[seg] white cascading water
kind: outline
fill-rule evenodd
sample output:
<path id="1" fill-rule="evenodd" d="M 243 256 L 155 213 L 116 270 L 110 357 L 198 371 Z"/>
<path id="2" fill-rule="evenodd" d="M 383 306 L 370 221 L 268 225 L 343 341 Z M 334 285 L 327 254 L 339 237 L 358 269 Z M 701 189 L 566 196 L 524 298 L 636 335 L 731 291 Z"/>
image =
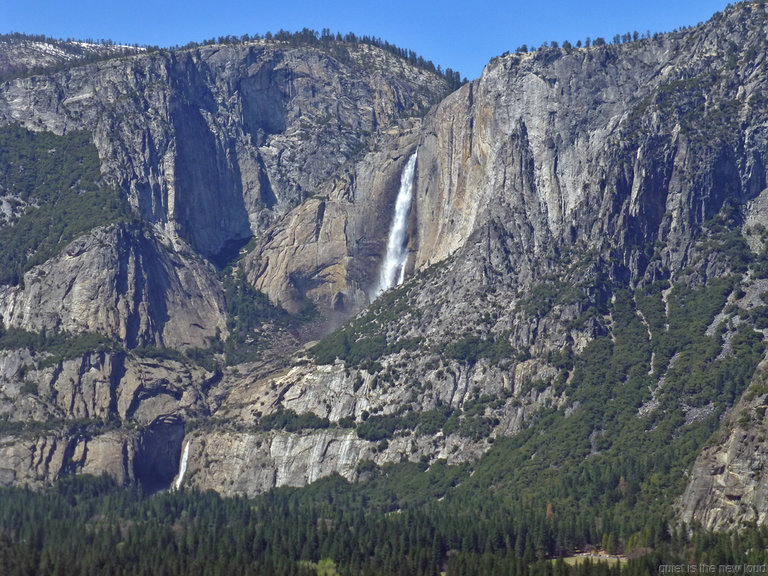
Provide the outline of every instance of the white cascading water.
<path id="1" fill-rule="evenodd" d="M 402 283 L 404 279 L 407 256 L 406 243 L 406 237 L 412 197 L 412 191 L 417 155 L 415 151 L 408 161 L 402 173 L 400 187 L 396 200 L 394 217 L 390 228 L 386 254 L 381 266 L 379 283 L 372 295 L 371 301 L 375 299 L 383 292 L 395 285 Z"/>
<path id="2" fill-rule="evenodd" d="M 179 472 L 177 477 L 174 483 L 175 490 L 179 490 L 183 481 L 184 476 L 186 471 L 189 451 L 190 442 L 187 440 L 180 463 Z"/>

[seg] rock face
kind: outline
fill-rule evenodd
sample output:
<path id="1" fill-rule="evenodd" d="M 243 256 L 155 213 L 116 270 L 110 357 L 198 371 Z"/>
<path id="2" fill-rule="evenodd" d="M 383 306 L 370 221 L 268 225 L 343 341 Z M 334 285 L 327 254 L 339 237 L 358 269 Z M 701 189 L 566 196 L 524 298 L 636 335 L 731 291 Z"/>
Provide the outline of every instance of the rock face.
<path id="1" fill-rule="evenodd" d="M 761 44 L 762 25 L 733 14 L 728 22 L 718 20 L 688 34 L 668 35 L 657 40 L 599 50 L 555 51 L 500 57 L 490 63 L 479 78 L 445 99 L 426 123 L 420 144 L 416 217 L 419 231 L 413 235 L 414 264 L 417 269 L 442 260 L 464 246 L 468 238 L 494 226 L 507 232 L 510 249 L 522 256 L 517 274 L 528 275 L 526 263 L 558 246 L 613 246 L 631 276 L 643 276 L 647 259 L 641 253 L 648 242 L 660 241 L 668 245 L 661 264 L 674 272 L 686 264 L 683 254 L 693 240 L 694 227 L 717 213 L 725 199 L 742 203 L 766 188 L 765 112 L 755 105 L 766 86 L 761 74 L 765 56 L 748 59 L 741 55 L 730 68 L 716 56 L 728 41 L 719 34 L 719 26 L 733 25 L 734 41 Z M 705 112 L 704 96 L 711 107 L 733 106 L 716 130 L 698 127 L 680 111 Z M 701 143 L 702 131 L 714 136 L 702 156 L 692 152 Z M 684 90 L 668 96 L 682 81 L 691 78 Z M 695 174 L 696 186 L 687 181 Z"/>
<path id="2" fill-rule="evenodd" d="M 99 152 L 104 182 L 125 194 L 139 222 L 99 228 L 72 242 L 62 254 L 25 272 L 23 284 L 0 287 L 0 315 L 5 329 L 103 335 L 114 341 L 102 351 L 63 357 L 22 347 L 0 352 L 0 483 L 43 485 L 66 473 L 105 471 L 122 481 L 167 487 L 176 474 L 183 445 L 190 443 L 185 485 L 230 494 L 256 494 L 281 485 L 300 486 L 334 472 L 355 481 L 372 466 L 404 460 L 466 462 L 480 457 L 500 437 L 518 434 L 545 407 L 578 419 L 578 406 L 569 402 L 572 359 L 597 338 L 612 338 L 613 319 L 601 317 L 616 285 L 631 288 L 659 281 L 700 285 L 746 270 L 731 264 L 725 249 L 707 247 L 715 216 L 733 224 L 731 245 L 762 253 L 768 176 L 768 77 L 765 58 L 768 18 L 764 5 L 733 8 L 696 29 L 620 45 L 507 55 L 492 60 L 479 78 L 438 102 L 447 87 L 442 79 L 374 47 L 333 42 L 319 47 L 260 42 L 138 55 L 79 66 L 56 74 L 23 77 L 0 84 L 0 123 L 18 122 L 33 130 L 89 130 Z M 748 457 L 752 446 L 762 451 L 766 437 L 739 431 L 729 415 L 717 442 L 702 453 L 683 500 L 682 518 L 717 527 L 767 514 L 759 458 Z M 190 358 L 222 362 L 221 342 L 252 309 L 226 297 L 212 262 L 233 265 L 259 290 L 293 314 L 317 305 L 326 331 L 361 313 L 313 350 L 272 349 L 256 362 L 207 371 Z M 406 284 L 370 302 L 404 164 L 418 148 L 414 200 L 409 224 Z M 269 315 L 245 340 L 277 329 Z M 281 342 L 307 341 L 291 324 Z M 732 409 L 759 411 L 758 395 Z M 759 283 L 749 276 L 750 298 L 758 296 Z M 749 316 L 750 304 L 730 302 Z M 689 419 L 705 418 L 706 406 Z M 650 401 L 638 413 L 656 410 Z"/>
<path id="3" fill-rule="evenodd" d="M 40 332 L 59 330 L 71 333 L 93 332 L 114 336 L 131 347 L 146 345 L 164 345 L 179 348 L 202 347 L 219 331 L 226 331 L 223 295 L 213 269 L 179 241 L 174 248 L 163 245 L 150 231 L 136 226 L 117 225 L 97 230 L 72 242 L 61 256 L 31 270 L 25 275 L 23 286 L 0 287 L 0 308 L 5 326 Z"/>
<path id="4" fill-rule="evenodd" d="M 699 524 L 710 530 L 726 530 L 736 528 L 745 521 L 764 525 L 768 516 L 768 477 L 765 472 L 768 462 L 765 439 L 768 425 L 764 416 L 767 398 L 765 364 L 756 374 L 751 386 L 742 399 L 723 420 L 715 438 L 700 454 L 691 470 L 691 479 L 680 501 L 680 519 L 689 524 Z"/>
<path id="5" fill-rule="evenodd" d="M 497 370 L 484 363 L 466 372 L 456 366 L 457 373 L 443 376 L 442 382 L 432 373 L 430 381 L 416 389 L 379 383 L 377 376 L 366 371 L 346 368 L 341 363 L 330 366 L 297 366 L 263 378 L 246 377 L 232 385 L 233 390 L 215 412 L 216 416 L 229 424 L 220 429 L 192 431 L 191 436 L 190 461 L 185 484 L 230 494 L 244 493 L 252 496 L 277 486 L 300 486 L 333 472 L 354 481 L 363 473 L 359 464 L 370 461 L 379 465 L 408 459 L 413 460 L 441 458 L 453 464 L 474 460 L 489 446 L 486 438 L 471 440 L 456 433 L 431 435 L 405 434 L 391 439 L 385 444 L 372 437 L 361 438 L 354 430 L 337 427 L 339 421 L 359 422 L 382 415 L 397 413 L 400 408 L 418 402 L 422 411 L 433 410 L 437 406 L 459 407 L 471 399 L 475 385 L 484 384 L 483 376 L 500 383 L 487 389 L 488 394 L 498 394 L 507 386 L 511 396 L 517 390 L 517 402 L 510 401 L 497 411 L 505 416 L 506 433 L 512 434 L 522 429 L 525 421 L 546 399 L 553 400 L 553 391 L 521 393 L 531 376 L 521 370 L 511 382 Z M 274 414 L 277 410 L 303 414 L 313 414 L 327 422 L 318 429 L 290 432 L 280 429 L 253 429 L 263 413 Z M 390 359 L 393 366 L 403 360 L 403 356 Z M 413 368 L 416 372 L 427 373 L 422 366 Z"/>
<path id="6" fill-rule="evenodd" d="M 184 429 L 183 419 L 207 412 L 203 394 L 215 376 L 200 369 L 173 361 L 144 359 L 131 354 L 102 352 L 68 360 L 34 357 L 25 351 L 4 351 L 0 357 L 0 408 L 4 426 L 0 438 L 0 480 L 3 485 L 46 485 L 65 474 L 78 473 L 109 474 L 122 483 L 142 478 L 151 487 L 167 486 L 177 471 Z"/>
<path id="7" fill-rule="evenodd" d="M 386 128 L 399 117 L 425 110 L 447 87 L 437 76 L 410 66 L 386 52 L 365 46 L 354 49 L 339 45 L 336 58 L 319 49 L 289 47 L 267 43 L 252 43 L 244 45 L 216 46 L 171 53 L 163 52 L 96 63 L 46 77 L 36 76 L 9 81 L 0 88 L 0 123 L 18 122 L 34 130 L 46 129 L 58 134 L 75 128 L 91 131 L 101 159 L 106 180 L 126 193 L 134 210 L 169 238 L 181 237 L 204 255 L 215 256 L 233 242 L 258 234 L 278 215 L 318 192 L 322 183 L 369 142 L 371 132 Z"/>
<path id="8" fill-rule="evenodd" d="M 541 357 L 568 348 L 578 351 L 598 334 L 595 324 L 569 329 L 584 308 L 562 306 L 546 317 L 521 310 L 526 290 L 546 277 L 557 277 L 574 284 L 595 285 L 584 300 L 600 300 L 599 286 L 604 280 L 637 283 L 676 278 L 695 258 L 700 227 L 730 203 L 745 205 L 766 189 L 767 140 L 762 47 L 752 59 L 739 52 L 728 63 L 714 55 L 727 52 L 729 44 L 764 46 L 765 19 L 748 20 L 733 11 L 696 30 L 629 45 L 564 53 L 558 50 L 496 58 L 479 78 L 452 94 L 424 119 L 417 140 L 389 142 L 402 164 L 415 146 L 419 149 L 414 210 L 411 223 L 409 272 L 425 272 L 407 285 L 408 307 L 380 324 L 388 342 L 419 336 L 425 348 L 440 349 L 468 332 L 486 339 L 508 333 L 510 345 L 540 358 L 530 366 L 515 362 L 503 369 L 502 376 L 530 370 L 530 379 L 544 379 L 556 370 Z M 351 266 L 343 277 L 342 257 L 359 264 L 363 253 L 350 246 L 348 227 L 342 236 L 322 233 L 329 213 L 340 223 L 367 209 L 358 181 L 352 177 L 355 203 L 341 204 L 333 194 L 300 207 L 274 229 L 277 233 L 252 255 L 251 281 L 289 306 L 307 295 L 321 294 L 330 307 L 340 295 L 350 299 Z M 485 414 L 497 420 L 494 433 L 513 434 L 525 420 L 520 415 L 559 399 L 551 387 L 521 410 L 514 408 L 524 397 L 522 384 L 504 405 Z M 457 388 L 437 381 L 437 369 L 416 366 L 418 361 L 408 357 L 409 372 L 394 387 L 407 391 L 407 382 L 427 380 L 442 402 Z M 298 405 L 296 412 L 311 412 L 334 421 L 347 415 L 360 421 L 361 412 L 351 409 L 335 414 L 323 404 L 341 409 L 352 401 L 345 395 Z M 291 406 L 290 395 L 270 394 L 263 383 L 247 397 L 264 409 Z M 294 374 L 313 398 L 337 387 L 308 375 Z M 476 378 L 480 389 L 488 392 L 495 377 L 478 367 L 457 380 Z M 599 254 L 592 265 L 571 273 L 573 261 L 589 251 Z M 413 400 L 389 398 L 380 409 L 393 412 Z M 429 410 L 429 395 L 414 392 L 419 410 Z M 717 276 L 727 271 L 714 260 L 704 275 Z M 710 115 L 711 121 L 701 128 L 691 120 L 694 114 Z M 221 486 L 221 482 L 196 475 L 198 486 Z M 322 453 L 328 439 L 318 433 L 313 449 Z M 365 163 L 374 153 L 355 165 L 354 175 L 366 174 Z M 452 406 L 461 407 L 471 397 L 459 395 Z M 342 465 L 336 471 L 353 478 L 348 466 Z M 720 32 L 724 26 L 734 32 L 727 40 Z"/>
<path id="9" fill-rule="evenodd" d="M 341 313 L 345 316 L 361 310 L 369 303 L 369 293 L 383 255 L 393 204 L 399 185 L 400 175 L 411 151 L 415 148 L 421 124 L 418 120 L 409 120 L 379 136 L 377 143 L 383 150 L 367 154 L 362 160 L 346 167 L 322 188 L 320 193 L 292 211 L 281 221 L 268 230 L 258 248 L 249 257 L 246 266 L 253 284 L 291 311 L 295 311 L 304 299 L 310 299 L 329 311 Z"/>
<path id="10" fill-rule="evenodd" d="M 45 486 L 65 474 L 79 473 L 99 475 L 106 473 L 120 482 L 129 482 L 136 479 L 130 464 L 135 452 L 132 443 L 126 441 L 122 434 L 115 432 L 108 432 L 102 435 L 86 439 L 73 438 L 70 434 L 55 434 L 24 438 L 13 436 L 0 436 L 0 452 L 4 461 L 0 468 L 0 486 L 24 485 L 35 487 Z"/>
<path id="11" fill-rule="evenodd" d="M 730 25 L 736 45 L 761 45 L 762 24 L 732 13 L 688 34 L 674 34 L 629 45 L 566 52 L 554 50 L 495 58 L 479 78 L 449 96 L 425 119 L 416 138 L 389 139 L 380 144 L 400 169 L 413 148 L 419 147 L 416 188 L 409 243 L 409 274 L 460 253 L 451 281 L 458 289 L 421 300 L 453 298 L 459 307 L 491 283 L 524 287 L 561 272 L 553 269 L 561 251 L 597 249 L 611 264 L 611 278 L 639 280 L 673 276 L 689 264 L 697 227 L 715 215 L 726 202 L 746 203 L 766 188 L 766 137 L 761 96 L 766 88 L 760 71 L 765 64 L 760 51 L 753 60 L 737 54 L 732 68 L 714 55 L 729 49 L 720 27 Z M 322 301 L 327 308 L 361 308 L 384 246 L 367 240 L 371 235 L 382 239 L 385 226 L 369 220 L 360 225 L 359 215 L 379 214 L 369 197 L 393 201 L 396 189 L 395 171 L 381 154 L 371 153 L 344 175 L 341 184 L 299 208 L 275 226 L 251 257 L 250 279 L 273 298 L 294 311 L 305 296 Z M 712 125 L 703 130 L 692 124 L 691 116 L 711 109 Z M 382 187 L 364 176 L 372 171 L 387 176 Z M 422 332 L 456 333 L 444 323 Z M 661 246 L 660 256 L 648 270 L 654 242 Z M 462 317 L 453 310 L 444 319 Z M 712 136 L 701 153 L 702 142 Z"/>

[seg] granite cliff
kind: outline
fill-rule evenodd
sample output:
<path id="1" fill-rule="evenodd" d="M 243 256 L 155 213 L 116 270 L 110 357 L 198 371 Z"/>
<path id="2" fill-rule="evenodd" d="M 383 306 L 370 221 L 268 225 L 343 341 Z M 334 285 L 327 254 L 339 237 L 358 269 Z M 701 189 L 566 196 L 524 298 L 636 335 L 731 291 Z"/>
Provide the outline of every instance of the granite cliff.
<path id="1" fill-rule="evenodd" d="M 0 287 L 0 317 L 8 335 L 102 336 L 101 350 L 66 354 L 49 344 L 4 346 L 0 362 L 0 483 L 41 485 L 69 473 L 104 471 L 121 480 L 168 486 L 176 473 L 183 445 L 190 451 L 182 485 L 252 496 L 279 485 L 301 486 L 334 472 L 357 481 L 384 464 L 404 461 L 457 464 L 481 460 L 500 440 L 542 427 L 541 438 L 569 429 L 576 447 L 549 468 L 590 460 L 613 466 L 637 429 L 648 446 L 679 445 L 682 457 L 662 470 L 632 468 L 640 502 L 660 486 L 678 499 L 679 518 L 716 527 L 766 516 L 762 463 L 750 455 L 765 448 L 762 371 L 768 178 L 767 6 L 744 2 L 692 29 L 621 44 L 583 48 L 550 48 L 493 58 L 480 77 L 448 95 L 445 79 L 378 48 L 333 41 L 316 47 L 263 41 L 132 55 L 5 81 L 0 87 L 0 124 L 59 134 L 86 129 L 98 153 L 103 185 L 118 192 L 133 216 L 82 234 L 53 258 L 24 270 L 23 281 Z M 405 283 L 371 302 L 402 170 L 418 148 Z M 243 333 L 245 306 L 226 286 L 235 276 L 270 298 L 272 308 Z M 236 336 L 259 349 L 249 362 L 228 363 L 227 347 Z M 704 363 L 722 378 L 702 386 Z M 617 350 L 610 362 L 598 362 L 601 345 Z M 607 364 L 612 370 L 597 384 L 589 376 Z M 18 217 L 7 198 L 6 228 Z M 556 439 L 531 452 L 548 455 Z"/>

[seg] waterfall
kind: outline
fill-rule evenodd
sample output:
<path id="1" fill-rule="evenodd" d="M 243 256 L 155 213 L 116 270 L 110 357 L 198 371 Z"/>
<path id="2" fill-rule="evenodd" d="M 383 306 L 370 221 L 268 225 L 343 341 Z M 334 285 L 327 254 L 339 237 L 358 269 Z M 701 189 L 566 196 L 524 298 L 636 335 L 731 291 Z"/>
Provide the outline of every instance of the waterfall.
<path id="1" fill-rule="evenodd" d="M 375 300 L 381 293 L 404 280 L 407 255 L 406 237 L 411 204 L 413 183 L 417 156 L 417 152 L 414 152 L 409 159 L 402 173 L 399 192 L 396 200 L 394 217 L 390 228 L 386 254 L 381 266 L 379 282 L 370 299 Z"/>
<path id="2" fill-rule="evenodd" d="M 177 477 L 174 483 L 174 489 L 179 491 L 186 471 L 189 451 L 189 446 L 190 444 L 189 439 L 185 446 L 182 457 L 180 463 L 179 472 Z"/>

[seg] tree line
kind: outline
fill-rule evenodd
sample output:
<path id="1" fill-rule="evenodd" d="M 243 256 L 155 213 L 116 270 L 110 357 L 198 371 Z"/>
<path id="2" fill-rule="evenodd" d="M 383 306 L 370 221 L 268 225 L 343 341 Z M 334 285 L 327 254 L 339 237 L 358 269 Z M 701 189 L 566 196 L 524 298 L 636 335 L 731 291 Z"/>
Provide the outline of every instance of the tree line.
<path id="1" fill-rule="evenodd" d="M 449 67 L 445 69 L 411 50 L 402 48 L 374 36 L 365 35 L 359 36 L 350 31 L 343 35 L 339 32 L 333 33 L 327 27 L 320 32 L 307 28 L 293 32 L 281 29 L 275 33 L 271 32 L 239 35 L 222 35 L 198 42 L 192 41 L 182 45 L 169 46 L 167 50 L 182 50 L 220 44 L 241 44 L 261 40 L 283 42 L 296 46 L 328 46 L 334 44 L 344 44 L 352 46 L 367 45 L 377 47 L 406 61 L 411 65 L 436 74 L 444 79 L 452 90 L 467 82 L 466 77 L 462 79 L 461 74 Z M 0 34 L 0 42 L 15 44 L 27 42 L 41 42 L 61 47 L 69 52 L 81 55 L 75 62 L 66 62 L 52 67 L 34 68 L 31 73 L 53 72 L 69 67 L 135 53 L 139 49 L 145 52 L 155 52 L 165 49 L 157 45 L 122 44 L 118 45 L 111 39 L 95 39 L 89 38 L 82 40 L 54 38 L 44 35 L 25 34 L 12 32 L 7 34 Z M 29 75 L 29 72 L 16 70 L 0 76 L 0 82 L 21 76 Z M 80 43 L 113 48 L 106 52 L 90 53 Z"/>
<path id="2" fill-rule="evenodd" d="M 643 549 L 619 564 L 588 559 L 579 564 L 564 561 L 564 555 L 573 553 L 552 546 L 552 517 L 520 507 L 502 506 L 492 497 L 479 507 L 468 501 L 438 502 L 435 489 L 412 488 L 410 499 L 398 500 L 399 482 L 412 482 L 395 471 L 386 482 L 374 481 L 353 486 L 334 476 L 305 489 L 277 489 L 254 499 L 222 497 L 213 492 L 179 491 L 148 495 L 139 486 L 123 488 L 107 477 L 66 478 L 44 493 L 18 488 L 0 490 L 0 573 L 9 576 L 57 576 L 94 574 L 139 575 L 283 575 L 310 576 L 315 574 L 436 576 L 504 574 L 512 576 L 532 575 L 577 576 L 584 574 L 627 575 L 656 574 L 664 564 L 762 565 L 768 560 L 768 529 L 752 525 L 739 532 L 715 534 L 700 529 L 671 531 L 652 548 Z M 456 478 L 439 469 L 429 477 L 431 485 L 440 489 Z"/>
<path id="3" fill-rule="evenodd" d="M 462 79 L 459 72 L 449 67 L 445 69 L 411 50 L 399 47 L 375 36 L 365 35 L 360 36 L 350 32 L 343 35 L 339 32 L 333 33 L 326 27 L 319 32 L 305 27 L 299 31 L 289 31 L 282 29 L 274 33 L 268 32 L 261 34 L 226 35 L 215 37 L 199 42 L 190 42 L 184 45 L 171 47 L 174 49 L 187 49 L 216 44 L 241 44 L 259 40 L 284 42 L 296 46 L 329 46 L 335 44 L 344 44 L 353 46 L 362 45 L 374 46 L 398 57 L 412 65 L 443 77 L 451 89 L 455 89 L 467 82 L 466 77 Z"/>

